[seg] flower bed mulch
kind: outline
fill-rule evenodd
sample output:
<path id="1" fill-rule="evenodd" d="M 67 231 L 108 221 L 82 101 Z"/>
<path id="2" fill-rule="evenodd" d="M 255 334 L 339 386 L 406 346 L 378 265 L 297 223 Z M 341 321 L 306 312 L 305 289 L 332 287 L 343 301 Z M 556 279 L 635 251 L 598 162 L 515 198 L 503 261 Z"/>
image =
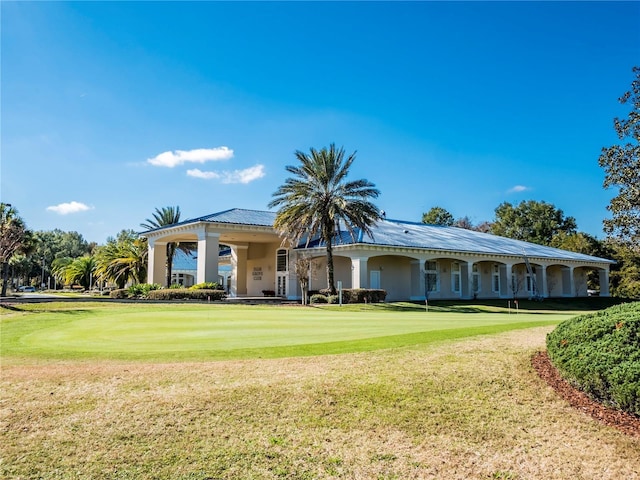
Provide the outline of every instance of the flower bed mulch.
<path id="1" fill-rule="evenodd" d="M 601 422 L 607 425 L 618 429 L 629 435 L 640 436 L 640 418 L 628 413 L 609 408 L 591 398 L 583 392 L 575 388 L 562 378 L 551 362 L 546 351 L 544 352 L 537 352 L 532 358 L 532 365 L 540 377 L 544 380 L 564 399 L 573 407 L 580 410 Z"/>

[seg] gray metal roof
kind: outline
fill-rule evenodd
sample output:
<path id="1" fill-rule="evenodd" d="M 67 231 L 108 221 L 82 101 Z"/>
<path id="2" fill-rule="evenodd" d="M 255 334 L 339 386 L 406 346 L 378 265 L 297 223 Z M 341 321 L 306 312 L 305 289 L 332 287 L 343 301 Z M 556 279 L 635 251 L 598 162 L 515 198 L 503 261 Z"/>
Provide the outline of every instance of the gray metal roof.
<path id="1" fill-rule="evenodd" d="M 345 245 L 359 244 L 437 250 L 448 252 L 459 252 L 516 256 L 520 257 L 524 254 L 531 257 L 588 262 L 600 262 L 615 263 L 614 261 L 536 244 L 456 227 L 451 227 L 396 220 L 385 219 L 380 221 L 371 228 L 373 236 L 366 235 L 359 229 L 355 229 L 355 241 L 345 228 L 341 232 L 334 245 Z M 172 226 L 201 222 L 208 222 L 272 227 L 276 217 L 276 212 L 241 209 L 232 209 L 184 221 Z M 310 247 L 321 247 L 325 244 L 316 238 L 307 245 Z M 301 242 L 298 248 L 304 248 L 307 242 Z"/>

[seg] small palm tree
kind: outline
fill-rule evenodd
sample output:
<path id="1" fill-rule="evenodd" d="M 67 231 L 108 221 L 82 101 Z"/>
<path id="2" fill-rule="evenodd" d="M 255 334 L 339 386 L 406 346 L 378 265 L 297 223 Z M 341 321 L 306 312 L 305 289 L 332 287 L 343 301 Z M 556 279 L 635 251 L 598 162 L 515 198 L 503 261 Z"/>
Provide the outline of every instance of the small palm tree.
<path id="1" fill-rule="evenodd" d="M 146 280 L 148 250 L 147 246 L 147 242 L 145 238 L 137 238 L 133 231 L 124 231 L 115 239 L 109 239 L 105 246 L 99 247 L 96 256 L 96 261 L 97 265 L 96 272 L 101 279 L 113 282 L 121 289 L 130 281 L 134 283 L 142 283 Z"/>
<path id="2" fill-rule="evenodd" d="M 369 199 L 378 197 L 379 192 L 372 183 L 364 179 L 353 181 L 346 180 L 350 168 L 355 159 L 355 151 L 345 159 L 345 150 L 332 144 L 320 150 L 311 148 L 309 154 L 299 151 L 294 152 L 300 166 L 286 166 L 286 170 L 295 177 L 286 179 L 284 184 L 273 194 L 274 199 L 269 203 L 269 208 L 278 207 L 274 228 L 297 244 L 305 235 L 308 241 L 317 234 L 326 245 L 327 263 L 327 284 L 331 294 L 336 294 L 332 248 L 335 235 L 340 232 L 342 223 L 355 240 L 354 228 L 359 228 L 371 235 L 371 226 L 381 218 L 380 211 Z"/>
<path id="3" fill-rule="evenodd" d="M 142 223 L 141 227 L 151 230 L 154 229 L 175 224 L 180 221 L 180 210 L 179 205 L 175 207 L 164 207 L 161 209 L 156 208 L 152 219 L 145 219 L 146 223 Z M 180 242 L 168 242 L 166 246 L 166 285 L 168 288 L 171 284 L 172 278 L 172 269 L 173 261 L 176 249 L 180 248 Z"/>

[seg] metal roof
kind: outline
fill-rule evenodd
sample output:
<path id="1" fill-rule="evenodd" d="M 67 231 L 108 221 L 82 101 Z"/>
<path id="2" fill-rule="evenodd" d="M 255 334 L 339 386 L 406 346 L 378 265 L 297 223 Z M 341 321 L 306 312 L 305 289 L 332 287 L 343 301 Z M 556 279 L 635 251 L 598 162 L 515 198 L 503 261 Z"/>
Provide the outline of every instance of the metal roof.
<path id="1" fill-rule="evenodd" d="M 371 227 L 372 235 L 366 234 L 359 229 L 354 229 L 354 239 L 345 227 L 333 245 L 342 246 L 358 244 L 436 250 L 442 251 L 515 256 L 522 257 L 523 253 L 531 257 L 588 262 L 615 263 L 611 260 L 601 258 L 480 232 L 460 228 L 389 219 L 383 219 Z M 170 227 L 200 222 L 207 222 L 272 227 L 276 217 L 276 212 L 241 209 L 228 210 L 183 221 Z M 308 243 L 309 247 L 321 247 L 325 244 L 317 238 Z M 307 244 L 305 240 L 299 244 L 298 248 L 305 248 Z"/>

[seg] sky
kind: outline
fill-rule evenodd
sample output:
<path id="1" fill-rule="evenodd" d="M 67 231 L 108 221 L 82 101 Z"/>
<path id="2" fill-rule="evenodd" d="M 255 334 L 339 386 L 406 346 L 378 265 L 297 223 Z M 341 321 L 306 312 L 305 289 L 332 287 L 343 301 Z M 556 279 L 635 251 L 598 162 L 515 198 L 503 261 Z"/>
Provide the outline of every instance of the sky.
<path id="1" fill-rule="evenodd" d="M 603 239 L 602 223 L 614 191 L 602 189 L 604 173 L 597 163 L 602 147 L 619 143 L 612 119 L 629 111 L 617 101 L 633 81 L 632 67 L 640 64 L 640 2 L 4 2 L 0 2 L 1 25 L 0 200 L 15 207 L 30 229 L 76 231 L 100 245 L 124 229 L 142 230 L 141 224 L 158 208 L 179 205 L 183 220 L 234 208 L 266 210 L 273 193 L 287 179 L 286 165 L 296 165 L 295 150 L 307 152 L 334 144 L 357 154 L 348 179 L 367 178 L 381 191 L 375 203 L 389 218 L 420 222 L 423 213 L 438 205 L 457 218 L 467 216 L 475 223 L 494 220 L 497 205 L 532 200 L 549 202 L 577 221 L 578 229 Z"/>

